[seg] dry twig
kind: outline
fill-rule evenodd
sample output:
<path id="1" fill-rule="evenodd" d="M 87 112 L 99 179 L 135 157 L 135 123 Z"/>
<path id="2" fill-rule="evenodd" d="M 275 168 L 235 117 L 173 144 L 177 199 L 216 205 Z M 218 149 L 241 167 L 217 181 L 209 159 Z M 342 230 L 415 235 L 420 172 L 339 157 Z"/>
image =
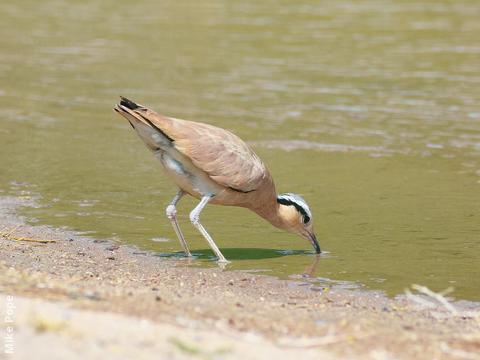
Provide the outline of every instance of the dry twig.
<path id="1" fill-rule="evenodd" d="M 47 243 L 56 242 L 56 240 L 50 239 L 38 239 L 30 238 L 15 236 L 11 235 L 21 226 L 16 226 L 11 230 L 7 232 L 0 232 L 0 236 L 5 237 L 6 239 L 18 241 L 25 241 L 32 242 Z"/>
<path id="2" fill-rule="evenodd" d="M 450 288 L 449 288 L 445 290 L 441 293 L 437 293 L 424 286 L 413 284 L 412 287 L 414 289 L 421 293 L 422 293 L 434 299 L 440 303 L 450 312 L 454 315 L 458 315 L 458 312 L 453 305 L 448 302 L 448 300 L 442 295 L 450 292 L 454 289 Z"/>

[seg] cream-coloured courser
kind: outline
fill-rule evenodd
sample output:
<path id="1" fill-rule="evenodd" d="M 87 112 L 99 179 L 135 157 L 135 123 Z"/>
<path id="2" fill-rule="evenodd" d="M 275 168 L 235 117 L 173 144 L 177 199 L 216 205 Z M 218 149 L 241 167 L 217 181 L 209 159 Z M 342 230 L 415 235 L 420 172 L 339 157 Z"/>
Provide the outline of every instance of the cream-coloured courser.
<path id="1" fill-rule="evenodd" d="M 148 108 L 121 97 L 121 102 L 113 109 L 127 119 L 136 132 L 159 161 L 168 177 L 179 187 L 179 191 L 166 210 L 167 216 L 170 220 L 187 256 L 191 255 L 176 219 L 176 205 L 185 193 L 201 200 L 190 214 L 190 220 L 206 239 L 220 262 L 227 262 L 211 237 L 200 222 L 200 213 L 207 203 L 244 207 L 250 209 L 277 227 L 300 236 L 311 242 L 317 253 L 321 252 L 318 242 L 314 234 L 312 214 L 307 204 L 300 196 L 289 193 L 277 195 L 273 180 L 267 168 L 251 148 L 238 137 L 229 131 L 207 124 L 172 118 L 159 114 Z"/>

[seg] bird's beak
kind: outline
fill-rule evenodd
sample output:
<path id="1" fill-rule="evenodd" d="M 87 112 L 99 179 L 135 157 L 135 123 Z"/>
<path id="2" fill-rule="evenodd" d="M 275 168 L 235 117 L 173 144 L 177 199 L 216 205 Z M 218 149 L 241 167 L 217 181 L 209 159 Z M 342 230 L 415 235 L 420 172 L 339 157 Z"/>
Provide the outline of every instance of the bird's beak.
<path id="1" fill-rule="evenodd" d="M 315 249 L 316 253 L 319 254 L 321 253 L 321 250 L 318 242 L 316 237 L 314 233 L 311 233 L 310 236 L 310 241 Z"/>

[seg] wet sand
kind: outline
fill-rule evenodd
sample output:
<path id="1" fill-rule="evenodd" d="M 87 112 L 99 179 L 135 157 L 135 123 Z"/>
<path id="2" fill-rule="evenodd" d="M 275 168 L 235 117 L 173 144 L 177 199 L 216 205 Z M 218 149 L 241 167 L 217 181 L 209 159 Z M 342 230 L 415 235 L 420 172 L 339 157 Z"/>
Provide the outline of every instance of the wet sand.
<path id="1" fill-rule="evenodd" d="M 17 213 L 19 206 L 31 206 L 32 200 L 13 197 L 0 197 L 0 285 L 3 326 L 2 335 L 12 330 L 12 358 L 65 359 L 101 358 L 106 359 L 193 359 L 289 359 L 295 357 L 309 359 L 480 359 L 480 309 L 474 304 L 465 302 L 444 305 L 429 296 L 389 300 L 379 292 L 324 288 L 314 291 L 293 281 L 281 281 L 270 277 L 246 273 L 189 267 L 188 261 L 160 258 L 131 247 L 89 238 L 43 226 L 29 226 Z M 47 242 L 21 240 L 22 237 Z"/>

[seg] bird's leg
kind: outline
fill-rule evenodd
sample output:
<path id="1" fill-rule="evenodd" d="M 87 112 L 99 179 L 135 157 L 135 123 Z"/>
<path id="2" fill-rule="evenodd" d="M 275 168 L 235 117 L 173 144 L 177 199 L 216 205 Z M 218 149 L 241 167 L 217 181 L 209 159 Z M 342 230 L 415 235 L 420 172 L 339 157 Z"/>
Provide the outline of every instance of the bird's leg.
<path id="1" fill-rule="evenodd" d="M 211 237 L 205 229 L 200 222 L 200 214 L 202 210 L 205 206 L 213 197 L 212 195 L 206 195 L 208 196 L 203 196 L 199 204 L 191 211 L 190 216 L 190 220 L 193 225 L 198 229 L 205 238 L 216 255 L 219 262 L 224 263 L 228 262 L 220 251 Z"/>
<path id="2" fill-rule="evenodd" d="M 167 206 L 166 210 L 166 214 L 172 225 L 176 233 L 178 238 L 182 245 L 184 249 L 186 257 L 191 257 L 191 254 L 189 250 L 185 240 L 178 223 L 176 217 L 177 214 L 176 205 L 183 196 L 185 192 L 180 188 L 178 192 L 173 200 L 170 205 Z"/>

